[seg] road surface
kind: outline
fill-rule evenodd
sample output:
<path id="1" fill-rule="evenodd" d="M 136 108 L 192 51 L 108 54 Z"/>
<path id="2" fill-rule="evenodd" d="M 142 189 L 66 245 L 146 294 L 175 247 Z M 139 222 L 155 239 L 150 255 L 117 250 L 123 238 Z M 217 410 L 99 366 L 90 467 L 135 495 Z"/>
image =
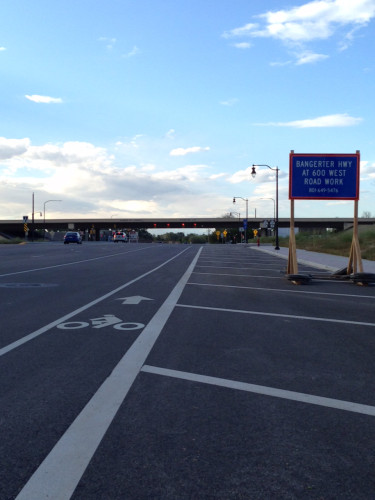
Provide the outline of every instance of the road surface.
<path id="1" fill-rule="evenodd" d="M 285 279 L 285 261 L 240 245 L 204 245 L 125 244 L 97 243 L 79 245 L 35 244 L 16 246 L 0 245 L 0 371 L 1 377 L 0 418 L 0 498 L 33 500 L 58 499 L 262 499 L 266 498 L 365 499 L 375 497 L 374 454 L 375 430 L 374 364 L 375 344 L 375 287 L 316 279 L 309 285 L 295 286 Z"/>

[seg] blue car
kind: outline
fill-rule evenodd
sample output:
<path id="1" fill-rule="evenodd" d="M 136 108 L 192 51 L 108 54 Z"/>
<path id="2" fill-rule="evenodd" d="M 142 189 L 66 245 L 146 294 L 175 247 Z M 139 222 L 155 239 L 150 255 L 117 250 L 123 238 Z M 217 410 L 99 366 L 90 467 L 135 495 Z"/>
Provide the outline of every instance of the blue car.
<path id="1" fill-rule="evenodd" d="M 74 243 L 81 244 L 82 244 L 82 238 L 79 232 L 67 232 L 64 236 L 64 244 Z"/>

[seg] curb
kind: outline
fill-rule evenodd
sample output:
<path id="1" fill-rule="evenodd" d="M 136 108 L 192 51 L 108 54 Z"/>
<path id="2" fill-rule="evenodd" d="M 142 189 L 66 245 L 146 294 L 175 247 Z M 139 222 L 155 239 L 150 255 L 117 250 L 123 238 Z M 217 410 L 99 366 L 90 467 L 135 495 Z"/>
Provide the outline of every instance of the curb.
<path id="1" fill-rule="evenodd" d="M 330 266 L 311 261 L 306 260 L 298 258 L 298 254 L 297 256 L 297 260 L 299 264 L 305 265 L 319 269 L 326 270 L 333 272 L 337 271 L 337 268 L 335 267 Z M 257 247 L 252 247 L 253 250 L 260 251 L 266 253 L 270 255 L 276 256 L 282 259 L 287 260 L 288 260 L 288 255 L 280 254 L 282 253 L 276 253 L 279 251 L 273 250 L 269 250 Z"/>

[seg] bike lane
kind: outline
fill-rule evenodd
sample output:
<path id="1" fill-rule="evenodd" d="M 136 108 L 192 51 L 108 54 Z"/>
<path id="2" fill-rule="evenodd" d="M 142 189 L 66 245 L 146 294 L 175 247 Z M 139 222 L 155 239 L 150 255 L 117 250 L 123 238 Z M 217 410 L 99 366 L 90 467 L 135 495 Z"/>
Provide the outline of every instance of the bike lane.
<path id="1" fill-rule="evenodd" d="M 2 375 L 1 398 L 3 411 L 2 424 L 1 456 L 7 457 L 7 467 L 1 470 L 0 496 L 14 498 L 82 409 L 105 381 L 109 379 L 114 368 L 143 332 L 144 328 L 159 309 L 192 260 L 198 249 L 187 248 L 182 251 L 174 252 L 174 256 L 152 270 L 107 294 L 46 326 L 19 343 L 8 346 L 0 358 L 0 371 Z"/>

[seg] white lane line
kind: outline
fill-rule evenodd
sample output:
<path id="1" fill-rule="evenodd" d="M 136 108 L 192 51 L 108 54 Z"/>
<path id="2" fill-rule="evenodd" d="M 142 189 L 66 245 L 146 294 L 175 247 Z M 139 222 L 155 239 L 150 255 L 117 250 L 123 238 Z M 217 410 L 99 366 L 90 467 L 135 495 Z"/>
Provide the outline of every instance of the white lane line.
<path id="1" fill-rule="evenodd" d="M 189 249 L 184 249 L 184 250 L 153 269 L 124 284 L 102 296 L 54 321 L 43 327 L 8 345 L 0 349 L 0 357 L 18 347 L 43 334 L 55 327 L 59 324 L 86 310 L 100 302 L 108 298 L 136 282 L 161 268 L 188 250 Z"/>
<path id="2" fill-rule="evenodd" d="M 347 401 L 339 400 L 302 393 L 274 388 L 214 377 L 179 371 L 151 366 L 145 364 L 142 368 L 142 372 L 144 372 L 202 383 L 233 389 L 269 396 L 305 403 L 358 413 L 373 416 L 375 416 L 375 407 L 373 406 L 355 403 Z"/>
<path id="3" fill-rule="evenodd" d="M 280 262 L 275 262 L 275 259 L 268 259 L 270 260 L 262 259 L 263 260 L 255 259 L 220 259 L 202 258 L 201 256 L 200 262 L 222 263 L 242 263 L 240 264 L 247 263 L 254 263 L 258 264 L 260 263 L 265 264 L 263 263 L 272 262 L 276 264 L 274 265 L 280 265 Z"/>
<path id="4" fill-rule="evenodd" d="M 140 335 L 120 361 L 109 376 L 74 421 L 29 480 L 15 500 L 68 500 L 73 493 L 85 470 L 140 370 L 175 306 L 188 280 L 201 252 L 201 248 L 178 283 Z"/>
<path id="5" fill-rule="evenodd" d="M 281 274 L 280 270 L 280 276 L 261 275 L 247 274 L 220 273 L 212 272 L 202 272 L 194 271 L 193 274 L 207 275 L 214 276 L 224 276 L 239 277 L 256 278 L 273 279 L 271 280 L 280 279 L 285 279 L 285 274 Z M 343 286 L 343 285 L 352 286 L 352 283 L 345 281 L 331 281 L 323 279 L 314 279 L 314 283 L 326 283 L 328 286 L 333 284 Z"/>
<path id="6" fill-rule="evenodd" d="M 261 268 L 260 268 L 256 266 L 251 267 L 243 266 L 217 266 L 201 265 L 197 265 L 197 268 L 206 268 L 208 269 L 213 268 L 218 269 L 247 270 L 245 269 L 260 271 L 267 271 L 280 273 L 280 265 L 277 269 Z"/>
<path id="7" fill-rule="evenodd" d="M 194 271 L 193 274 L 207 275 L 214 276 L 229 276 L 237 278 L 237 277 L 256 278 L 262 278 L 275 280 L 276 279 L 285 279 L 285 276 L 267 276 L 263 275 L 243 274 L 223 273 L 202 272 Z"/>
<path id="8" fill-rule="evenodd" d="M 188 308 L 193 309 L 198 309 L 212 311 L 236 313 L 254 315 L 273 317 L 290 318 L 290 319 L 315 321 L 335 323 L 345 324 L 349 324 L 361 326 L 368 326 L 375 327 L 375 323 L 354 321 L 348 320 L 343 320 L 331 318 L 314 317 L 294 315 L 285 314 L 254 311 L 243 310 L 237 309 L 221 308 L 211 307 L 199 306 L 184 304 L 176 304 L 176 307 Z"/>
<path id="9" fill-rule="evenodd" d="M 125 252 L 120 252 L 98 257 L 76 261 L 69 263 L 58 264 L 56 265 L 37 268 L 21 271 L 8 273 L 4 274 L 0 274 L 0 278 L 14 275 L 23 274 L 31 272 L 40 271 L 51 269 L 68 266 L 74 265 L 87 262 L 105 259 L 108 258 L 120 255 L 123 255 L 149 249 L 153 247 L 145 247 L 140 249 L 132 250 Z"/>
<path id="10" fill-rule="evenodd" d="M 240 286 L 232 285 L 210 284 L 198 283 L 193 282 L 189 282 L 188 285 L 216 287 L 245 289 L 261 291 L 270 291 L 282 293 L 288 293 L 309 294 L 321 296 L 322 295 L 334 296 L 359 298 L 361 299 L 366 298 L 371 299 L 375 299 L 375 295 L 371 296 L 364 295 L 346 294 L 340 293 L 322 292 L 318 292 L 301 290 L 279 289 L 270 288 L 262 287 Z"/>

